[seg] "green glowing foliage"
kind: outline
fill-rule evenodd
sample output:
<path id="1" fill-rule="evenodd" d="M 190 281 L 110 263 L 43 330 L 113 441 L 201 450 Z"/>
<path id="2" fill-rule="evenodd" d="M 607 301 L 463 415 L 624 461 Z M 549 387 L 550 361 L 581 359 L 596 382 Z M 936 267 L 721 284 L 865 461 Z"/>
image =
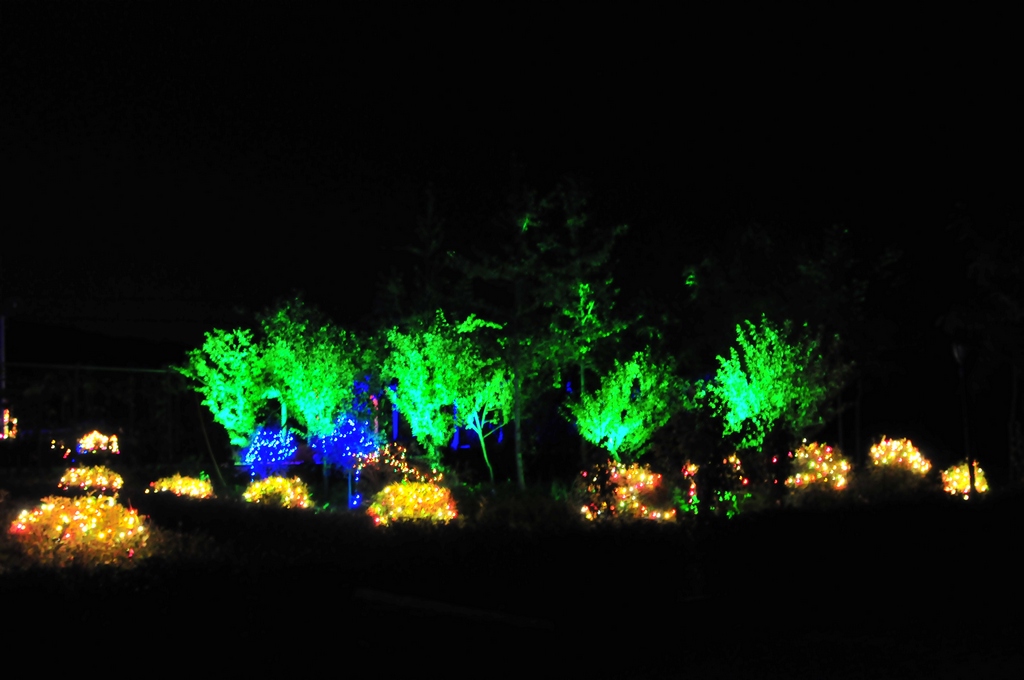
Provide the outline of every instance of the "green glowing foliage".
<path id="1" fill-rule="evenodd" d="M 205 341 L 202 348 L 191 351 L 188 355 L 188 365 L 177 369 L 196 383 L 195 388 L 204 398 L 202 403 L 210 409 L 215 420 L 226 429 L 232 445 L 242 447 L 247 445 L 249 436 L 256 430 L 258 413 L 265 401 L 266 385 L 260 348 L 254 343 L 252 332 L 244 329 L 226 331 L 217 329 L 205 335 Z"/>
<path id="2" fill-rule="evenodd" d="M 480 441 L 484 460 L 489 472 L 491 483 L 494 484 L 494 473 L 487 454 L 485 438 L 510 420 L 513 403 L 513 387 L 511 373 L 497 360 L 483 358 L 478 346 L 468 346 L 459 363 L 460 370 L 455 386 L 458 395 L 456 417 L 459 425 L 476 433 Z"/>
<path id="3" fill-rule="evenodd" d="M 313 310 L 306 309 L 300 301 L 284 306 L 267 316 L 262 323 L 265 336 L 265 365 L 268 382 L 276 386 L 276 391 L 285 406 L 305 429 L 307 437 L 325 437 L 333 431 L 336 416 L 351 407 L 354 395 L 353 384 L 358 373 L 356 365 L 358 349 L 355 339 L 344 331 L 333 326 Z"/>
<path id="4" fill-rule="evenodd" d="M 582 394 L 579 400 L 569 404 L 568 409 L 576 419 L 580 433 L 586 440 L 607 450 L 616 462 L 621 462 L 622 455 L 639 453 L 655 431 L 669 420 L 682 390 L 669 366 L 652 364 L 648 351 L 636 352 L 632 358 L 624 363 L 616 361 L 614 369 L 603 379 L 600 388 L 591 394 Z"/>
<path id="5" fill-rule="evenodd" d="M 839 387 L 842 369 L 831 370 L 822 354 L 819 340 L 807 336 L 795 337 L 789 320 L 780 327 L 771 323 L 762 315 L 760 326 L 747 321 L 747 329 L 737 326 L 737 347 L 730 348 L 729 358 L 717 357 L 720 365 L 713 381 L 704 385 L 698 394 L 724 422 L 724 435 L 739 434 L 739 447 L 760 450 L 768 434 L 780 421 L 794 436 L 823 424 L 823 408 Z"/>
<path id="6" fill-rule="evenodd" d="M 598 289 L 606 294 L 602 297 L 611 298 L 612 291 L 610 279 L 596 289 L 588 283 L 579 282 L 571 304 L 565 306 L 557 320 L 551 323 L 550 331 L 554 339 L 548 346 L 551 350 L 551 358 L 557 370 L 566 365 L 575 365 L 579 367 L 580 375 L 579 391 L 585 391 L 585 371 L 590 366 L 591 353 L 599 342 L 616 335 L 628 326 L 624 323 L 615 321 L 600 313 L 597 303 Z M 555 378 L 555 386 L 560 388 L 562 376 L 559 369 Z M 609 301 L 606 306 L 609 311 L 614 305 Z"/>
<path id="7" fill-rule="evenodd" d="M 204 346 L 189 353 L 187 366 L 177 369 L 195 382 L 195 389 L 204 396 L 203 404 L 211 410 L 215 420 L 227 430 L 232 445 L 244 449 L 259 425 L 269 400 L 277 399 L 281 409 L 280 426 L 289 428 L 289 411 L 305 432 L 306 437 L 322 437 L 332 433 L 336 416 L 353 406 L 354 382 L 365 357 L 353 336 L 333 326 L 317 311 L 296 300 L 267 313 L 262 320 L 262 338 L 256 339 L 250 330 L 208 332 Z"/>
<path id="8" fill-rule="evenodd" d="M 451 330 L 439 311 L 432 327 L 404 334 L 395 328 L 388 332 L 387 339 L 390 350 L 382 368 L 383 374 L 398 381 L 397 390 L 387 390 L 388 398 L 410 424 L 413 435 L 426 449 L 432 465 L 440 466 L 440 449 L 454 435 L 454 424 L 451 413 L 442 411 L 456 401 L 446 374 L 454 370 L 456 363 L 454 355 L 449 352 L 450 344 L 445 330 Z"/>
<path id="9" fill-rule="evenodd" d="M 432 464 L 440 466 L 440 450 L 453 437 L 455 425 L 475 431 L 480 439 L 484 458 L 493 482 L 493 472 L 488 458 L 484 441 L 486 428 L 504 424 L 510 412 L 512 396 L 510 374 L 499 361 L 485 356 L 476 332 L 485 328 L 500 328 L 500 326 L 471 316 L 456 327 L 451 326 L 439 309 L 431 326 L 412 333 L 402 333 L 395 328 L 387 334 L 391 350 L 383 367 L 384 375 L 398 379 L 397 390 L 388 390 L 389 398 L 409 422 L 414 436 L 426 447 Z"/>

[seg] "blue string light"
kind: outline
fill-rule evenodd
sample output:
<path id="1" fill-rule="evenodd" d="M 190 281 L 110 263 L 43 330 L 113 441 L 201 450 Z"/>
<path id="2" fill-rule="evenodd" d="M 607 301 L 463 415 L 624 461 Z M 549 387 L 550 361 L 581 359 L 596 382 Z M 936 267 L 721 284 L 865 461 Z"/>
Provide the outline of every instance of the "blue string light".
<path id="1" fill-rule="evenodd" d="M 324 464 L 349 470 L 357 465 L 358 459 L 376 451 L 380 444 L 378 435 L 372 431 L 368 423 L 346 414 L 336 418 L 334 430 L 328 435 L 321 437 L 311 437 L 309 443 L 314 452 L 314 463 Z"/>
<path id="2" fill-rule="evenodd" d="M 248 446 L 241 453 L 241 465 L 249 469 L 252 478 L 264 478 L 280 473 L 294 460 L 298 450 L 298 444 L 294 436 L 290 431 L 282 430 L 278 427 L 266 428 L 260 427 L 253 435 Z"/>

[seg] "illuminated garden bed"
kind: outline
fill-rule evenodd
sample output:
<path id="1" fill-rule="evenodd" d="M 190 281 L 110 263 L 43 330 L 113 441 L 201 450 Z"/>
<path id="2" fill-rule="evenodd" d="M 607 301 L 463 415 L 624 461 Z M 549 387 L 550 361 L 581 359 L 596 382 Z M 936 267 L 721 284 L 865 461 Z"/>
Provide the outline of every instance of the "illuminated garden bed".
<path id="1" fill-rule="evenodd" d="M 35 509 L 21 511 L 8 529 L 30 558 L 46 565 L 66 566 L 72 564 L 88 566 L 124 563 L 140 554 L 146 547 L 148 535 L 144 520 L 134 509 L 126 508 L 111 496 L 90 496 L 74 498 L 52 496 L 43 499 Z"/>
<path id="2" fill-rule="evenodd" d="M 312 507 L 312 501 L 309 488 L 302 480 L 296 477 L 290 479 L 279 476 L 268 477 L 268 478 L 251 482 L 243 493 L 243 500 L 252 503 L 260 503 L 287 508 L 297 508 L 304 509 Z"/>
<path id="3" fill-rule="evenodd" d="M 170 477 L 165 477 L 150 483 L 149 488 L 146 489 L 146 493 L 153 493 L 168 492 L 178 496 L 185 496 L 197 498 L 214 498 L 212 483 L 207 479 L 198 479 L 177 474 Z"/>
<path id="4" fill-rule="evenodd" d="M 124 484 L 123 477 L 106 466 L 94 466 L 78 467 L 68 469 L 60 479 L 58 486 L 65 491 L 72 490 L 91 492 L 108 493 L 116 497 L 117 493 Z"/>
<path id="5" fill-rule="evenodd" d="M 431 482 L 412 482 L 405 481 L 389 485 L 375 495 L 367 512 L 376 525 L 386 526 L 395 522 L 419 520 L 446 523 L 456 518 L 458 514 L 450 490 Z"/>

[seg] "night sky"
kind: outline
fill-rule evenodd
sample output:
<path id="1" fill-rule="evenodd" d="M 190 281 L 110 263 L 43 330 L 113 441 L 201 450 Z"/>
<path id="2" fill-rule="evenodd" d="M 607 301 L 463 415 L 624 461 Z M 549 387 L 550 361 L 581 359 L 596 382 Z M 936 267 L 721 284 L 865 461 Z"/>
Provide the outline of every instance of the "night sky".
<path id="1" fill-rule="evenodd" d="M 253 313 L 296 291 L 345 326 L 356 326 L 371 312 L 374 291 L 389 266 L 403 266 L 401 247 L 424 212 L 428 186 L 447 229 L 469 248 L 484 245 L 513 169 L 541 192 L 568 175 L 590 188 L 592 221 L 630 226 L 615 255 L 624 296 L 653 289 L 667 301 L 682 294 L 685 267 L 725 248 L 743 225 L 763 224 L 796 243 L 835 223 L 849 229 L 857 254 L 867 263 L 890 249 L 902 253 L 897 278 L 869 294 L 871 319 L 899 326 L 878 332 L 903 334 L 902 354 L 885 358 L 912 387 L 896 397 L 894 385 L 871 385 L 888 394 L 887 411 L 866 416 L 874 427 L 927 433 L 954 449 L 960 420 L 950 340 L 935 323 L 963 287 L 967 262 L 948 225 L 961 213 L 1020 216 L 1021 142 L 1018 88 L 994 38 L 968 57 L 951 35 L 911 31 L 909 22 L 881 30 L 846 22 L 811 36 L 758 23 L 671 23 L 657 17 L 590 17 L 559 22 L 550 17 L 392 16 L 301 9 L 289 3 L 4 3 L 0 10 L 0 160 L 3 186 L 0 298 L 6 316 L 8 362 L 71 363 L 156 367 L 179 361 L 213 328 L 251 326 Z"/>

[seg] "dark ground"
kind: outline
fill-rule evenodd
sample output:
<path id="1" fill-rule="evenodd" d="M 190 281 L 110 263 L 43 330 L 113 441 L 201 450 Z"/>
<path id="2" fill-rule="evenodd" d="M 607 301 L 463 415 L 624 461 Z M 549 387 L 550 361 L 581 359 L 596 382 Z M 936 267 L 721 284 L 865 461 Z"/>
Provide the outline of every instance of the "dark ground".
<path id="1" fill-rule="evenodd" d="M 497 521 L 435 527 L 408 525 L 376 530 L 353 516 L 248 506 L 228 499 L 200 501 L 126 492 L 121 494 L 180 545 L 176 559 L 150 558 L 133 568 L 94 572 L 12 571 L 0 575 L 0 597 L 7 622 L 81 627 L 111 620 L 137 631 L 148 644 L 199 649 L 226 644 L 245 660 L 275 664 L 289 654 L 378 660 L 382 668 L 414 668 L 434 657 L 455 675 L 510 669 L 592 676 L 620 668 L 631 677 L 660 677 L 666 673 L 729 678 L 898 678 L 1019 677 L 1024 666 L 1019 568 L 1015 542 L 1024 506 L 1020 494 L 1006 493 L 969 505 L 940 500 L 818 511 L 782 510 L 699 526 L 640 524 L 584 527 L 551 513 L 546 525 L 517 523 L 514 512 Z M 10 492 L 2 507 L 9 514 L 52 492 L 8 478 L 0 486 Z"/>

